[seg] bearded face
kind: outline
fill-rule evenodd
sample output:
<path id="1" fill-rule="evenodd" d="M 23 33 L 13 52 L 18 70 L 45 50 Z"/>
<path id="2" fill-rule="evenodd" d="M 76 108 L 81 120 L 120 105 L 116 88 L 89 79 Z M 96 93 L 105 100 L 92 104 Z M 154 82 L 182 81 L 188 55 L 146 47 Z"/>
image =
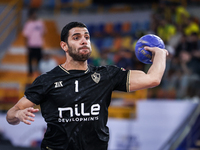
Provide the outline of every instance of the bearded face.
<path id="1" fill-rule="evenodd" d="M 63 48 L 74 61 L 80 61 L 84 62 L 85 61 L 90 57 L 92 49 L 91 50 L 90 36 L 88 31 L 87 28 L 76 27 L 69 30 L 69 35 L 67 40 L 65 44 L 67 44 L 67 47 L 63 47 Z"/>
<path id="2" fill-rule="evenodd" d="M 91 48 L 86 46 L 83 46 L 77 49 L 72 47 L 69 45 L 68 46 L 68 51 L 69 55 L 73 58 L 74 61 L 86 61 L 88 58 L 89 60 L 89 58 L 91 54 Z"/>

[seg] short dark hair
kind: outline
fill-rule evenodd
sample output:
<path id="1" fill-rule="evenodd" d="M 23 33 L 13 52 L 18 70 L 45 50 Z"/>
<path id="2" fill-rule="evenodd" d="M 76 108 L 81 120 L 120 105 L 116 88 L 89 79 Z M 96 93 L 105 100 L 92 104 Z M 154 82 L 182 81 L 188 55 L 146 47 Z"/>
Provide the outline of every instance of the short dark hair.
<path id="1" fill-rule="evenodd" d="M 69 23 L 63 27 L 62 31 L 61 32 L 61 41 L 67 42 L 67 41 L 69 34 L 69 30 L 75 27 L 81 27 L 85 28 L 83 27 L 87 28 L 87 27 L 84 23 L 78 22 L 71 22 Z"/>

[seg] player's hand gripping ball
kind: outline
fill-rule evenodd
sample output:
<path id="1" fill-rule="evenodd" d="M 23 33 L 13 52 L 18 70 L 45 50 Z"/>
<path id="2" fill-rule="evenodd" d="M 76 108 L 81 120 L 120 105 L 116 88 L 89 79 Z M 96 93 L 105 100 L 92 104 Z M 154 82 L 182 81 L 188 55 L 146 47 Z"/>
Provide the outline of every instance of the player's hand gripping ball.
<path id="1" fill-rule="evenodd" d="M 144 49 L 145 46 L 154 47 L 158 47 L 164 49 L 165 47 L 163 40 L 159 37 L 153 34 L 149 34 L 142 36 L 137 42 L 135 46 L 135 52 L 136 56 L 139 60 L 140 61 L 146 64 L 152 64 L 151 58 L 152 60 L 152 54 L 151 52 Z"/>

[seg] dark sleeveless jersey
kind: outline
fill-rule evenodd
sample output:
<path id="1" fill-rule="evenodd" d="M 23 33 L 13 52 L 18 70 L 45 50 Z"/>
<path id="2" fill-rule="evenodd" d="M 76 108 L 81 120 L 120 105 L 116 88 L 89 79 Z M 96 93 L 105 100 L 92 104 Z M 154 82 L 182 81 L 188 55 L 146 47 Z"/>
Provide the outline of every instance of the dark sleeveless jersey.
<path id="1" fill-rule="evenodd" d="M 25 92 L 26 98 L 36 104 L 40 104 L 42 115 L 47 123 L 47 129 L 42 142 L 41 146 L 47 149 L 60 150 L 106 150 L 108 145 L 109 135 L 108 127 L 106 126 L 108 117 L 108 108 L 110 104 L 112 91 L 114 90 L 125 91 L 129 91 L 129 71 L 113 66 L 99 66 L 101 67 L 88 66 L 87 71 L 75 70 L 66 71 L 62 66 L 57 66 L 56 68 L 38 77 L 33 83 Z"/>

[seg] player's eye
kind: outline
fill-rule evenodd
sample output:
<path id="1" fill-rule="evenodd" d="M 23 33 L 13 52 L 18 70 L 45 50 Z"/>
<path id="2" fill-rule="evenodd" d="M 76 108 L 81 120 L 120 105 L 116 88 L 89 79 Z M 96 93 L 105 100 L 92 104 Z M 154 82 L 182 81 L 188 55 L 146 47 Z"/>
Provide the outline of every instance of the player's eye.
<path id="1" fill-rule="evenodd" d="M 75 40 L 78 40 L 79 38 L 80 37 L 76 36 L 72 38 Z"/>
<path id="2" fill-rule="evenodd" d="M 84 37 L 88 40 L 91 38 L 88 36 Z"/>

